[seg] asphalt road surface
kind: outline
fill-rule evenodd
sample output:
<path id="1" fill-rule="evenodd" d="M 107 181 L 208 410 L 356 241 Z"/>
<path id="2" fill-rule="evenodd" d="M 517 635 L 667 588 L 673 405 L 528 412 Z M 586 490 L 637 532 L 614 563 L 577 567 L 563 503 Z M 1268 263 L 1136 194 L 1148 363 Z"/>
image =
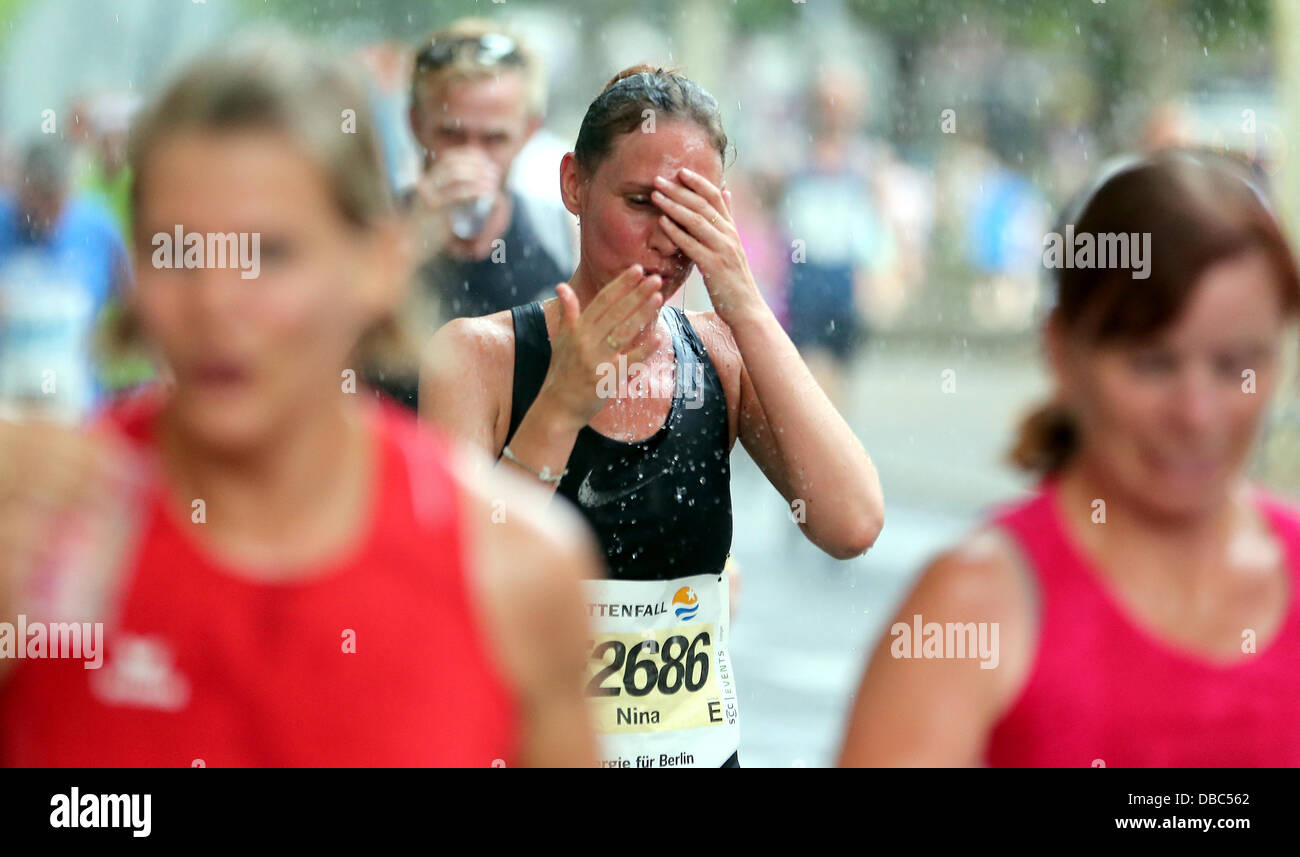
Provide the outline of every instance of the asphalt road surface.
<path id="1" fill-rule="evenodd" d="M 857 368 L 843 410 L 880 471 L 886 502 L 886 524 L 876 546 L 862 558 L 840 562 L 820 552 L 798 532 L 786 505 L 739 446 L 733 456 L 734 555 L 743 572 L 743 588 L 735 606 L 733 653 L 741 701 L 741 762 L 743 766 L 812 767 L 834 764 L 852 698 L 869 654 L 927 559 L 969 530 L 993 504 L 1018 496 L 1030 483 L 1000 462 L 1021 413 L 1045 394 L 1046 382 L 1032 347 L 977 348 L 958 343 L 901 348 L 879 341 Z"/>

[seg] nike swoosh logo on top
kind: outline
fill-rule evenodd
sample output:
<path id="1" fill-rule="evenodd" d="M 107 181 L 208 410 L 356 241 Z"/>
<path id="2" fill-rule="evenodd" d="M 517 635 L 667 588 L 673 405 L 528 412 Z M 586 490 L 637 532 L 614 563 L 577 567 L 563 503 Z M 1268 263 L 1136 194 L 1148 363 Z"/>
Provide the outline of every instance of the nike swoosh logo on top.
<path id="1" fill-rule="evenodd" d="M 590 478 L 593 471 L 589 471 L 580 485 L 578 490 L 577 499 L 580 505 L 587 507 L 601 506 L 632 493 L 667 474 L 669 469 L 665 469 L 644 480 L 635 484 L 630 487 L 607 491 L 603 491 L 593 488 L 590 483 Z"/>

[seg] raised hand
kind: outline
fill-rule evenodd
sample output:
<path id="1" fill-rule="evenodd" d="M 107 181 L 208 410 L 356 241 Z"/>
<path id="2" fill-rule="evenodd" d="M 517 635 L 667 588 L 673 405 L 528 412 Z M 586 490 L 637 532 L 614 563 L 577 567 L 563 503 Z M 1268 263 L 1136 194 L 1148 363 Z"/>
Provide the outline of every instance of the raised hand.
<path id="1" fill-rule="evenodd" d="M 658 275 L 645 276 L 641 265 L 632 265 L 599 291 L 585 310 L 581 310 L 575 292 L 565 283 L 556 287 L 563 312 L 552 345 L 551 365 L 538 398 L 545 396 L 557 409 L 571 420 L 570 428 L 579 429 L 597 415 L 607 402 L 597 393 L 601 365 L 616 361 L 620 353 L 624 354 L 629 364 L 643 360 L 659 348 L 659 333 L 655 326 L 663 300 L 660 291 L 663 282 Z M 652 327 L 651 333 L 633 347 L 628 348 L 647 326 Z"/>
<path id="2" fill-rule="evenodd" d="M 730 206 L 730 191 L 721 190 L 704 177 L 686 168 L 678 170 L 675 182 L 656 176 L 652 200 L 664 213 L 659 220 L 668 236 L 699 268 L 715 310 L 722 319 L 733 327 L 747 313 L 765 306 L 749 268 Z"/>

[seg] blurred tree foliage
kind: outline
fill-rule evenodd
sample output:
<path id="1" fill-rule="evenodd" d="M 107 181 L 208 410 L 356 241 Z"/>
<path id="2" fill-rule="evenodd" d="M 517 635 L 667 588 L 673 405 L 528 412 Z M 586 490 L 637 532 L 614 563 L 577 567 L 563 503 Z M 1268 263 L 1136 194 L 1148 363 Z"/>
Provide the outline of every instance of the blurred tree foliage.
<path id="1" fill-rule="evenodd" d="M 1082 87 L 1055 96 L 1072 100 L 1103 144 L 1121 145 L 1131 140 L 1131 112 L 1193 89 L 1213 90 L 1223 81 L 1257 76 L 1262 89 L 1272 72 L 1272 0 L 902 0 L 705 0 L 730 9 L 729 36 L 764 30 L 791 33 L 794 51 L 810 49 L 795 33 L 804 14 L 841 11 L 886 38 L 895 51 L 900 89 L 890 101 L 887 120 L 899 145 L 924 147 L 929 139 L 929 102 L 940 93 L 926 91 L 919 59 L 967 37 L 1007 50 L 1005 54 L 1032 52 L 1078 74 L 1060 85 Z M 575 46 L 598 39 L 605 20 L 634 14 L 677 35 L 690 30 L 697 0 L 527 0 L 383 0 L 237 0 L 249 20 L 274 20 L 323 39 L 398 38 L 408 41 L 462 16 L 507 17 L 520 9 L 557 8 L 567 11 L 573 24 Z M 998 141 L 1033 144 L 1021 131 L 1041 120 L 1011 106 L 1003 94 L 991 89 L 1006 83 L 984 77 L 962 93 L 963 102 L 983 104 Z"/>
<path id="2" fill-rule="evenodd" d="M 1047 45 L 1073 34 L 1076 26 L 1091 32 L 1126 34 L 1136 43 L 1159 32 L 1152 26 L 1162 20 L 1190 22 L 1211 47 L 1224 38 L 1253 38 L 1268 28 L 1270 0 L 1111 0 L 1105 3 L 1094 0 L 962 0 L 844 0 L 851 14 L 887 35 L 907 39 L 934 39 L 974 19 L 985 20 L 1024 45 Z M 249 17 L 275 18 L 309 31 L 331 29 L 344 19 L 366 20 L 388 35 L 407 35 L 413 25 L 433 27 L 462 15 L 507 15 L 512 7 L 561 6 L 591 20 L 640 10 L 652 18 L 664 16 L 677 0 L 648 5 L 641 0 L 519 0 L 496 4 L 487 0 L 385 0 L 382 4 L 368 0 L 239 0 Z M 748 30 L 783 26 L 794 20 L 808 4 L 791 0 L 717 0 L 730 6 L 736 28 Z M 1 10 L 23 0 L 0 0 Z"/>
<path id="3" fill-rule="evenodd" d="M 0 0 L 0 49 L 2 49 L 7 41 L 12 27 L 12 23 L 20 10 L 30 0 Z"/>
<path id="4" fill-rule="evenodd" d="M 1141 2 L 1087 2 L 1053 2 L 1049 0 L 970 0 L 958 4 L 937 0 L 850 0 L 849 5 L 859 18 L 892 33 L 922 37 L 936 34 L 961 24 L 964 17 L 980 17 L 998 22 L 1006 33 L 1030 45 L 1049 44 L 1078 27 L 1089 30 L 1111 31 L 1121 27 L 1133 27 L 1128 31 L 1138 38 L 1149 38 L 1156 33 L 1150 25 L 1165 20 L 1195 21 L 1208 40 L 1218 40 L 1221 29 L 1259 34 L 1268 24 L 1269 0 L 1145 0 Z"/>
<path id="5" fill-rule="evenodd" d="M 305 32 L 326 35 L 337 29 L 340 22 L 363 22 L 378 35 L 409 39 L 412 33 L 424 33 L 463 16 L 489 17 L 508 16 L 514 8 L 559 7 L 581 16 L 599 20 L 605 16 L 639 7 L 646 8 L 642 2 L 611 0 L 513 0 L 497 4 L 488 0 L 347 0 L 239 0 L 249 17 L 263 20 L 274 19 Z M 648 8 L 651 18 L 660 11 L 657 4 Z"/>
<path id="6" fill-rule="evenodd" d="M 965 31 L 994 44 L 1036 51 L 1075 64 L 1091 91 L 1078 93 L 1079 103 L 1093 105 L 1099 110 L 1088 122 L 1103 140 L 1124 139 L 1133 129 L 1120 127 L 1120 107 L 1131 104 L 1135 95 L 1155 102 L 1192 89 L 1213 89 L 1223 77 L 1224 63 L 1233 66 L 1233 80 L 1256 71 L 1261 80 L 1270 75 L 1272 0 L 1068 0 L 967 0 L 958 4 L 942 0 L 845 0 L 857 19 L 887 36 L 896 47 L 905 87 L 915 79 L 907 72 L 911 61 L 921 52 Z M 909 136 L 910 108 L 918 102 L 917 92 L 901 94 L 896 129 L 904 139 Z M 772 14 L 784 14 L 786 3 L 775 6 Z"/>
<path id="7" fill-rule="evenodd" d="M 1252 55 L 1269 54 L 1267 32 L 1271 23 L 1271 0 L 993 0 L 744 0 L 715 0 L 730 7 L 734 30 L 788 29 L 810 5 L 840 2 L 847 12 L 896 44 L 902 66 L 918 51 L 971 28 L 995 44 L 1074 53 L 1088 75 L 1100 83 L 1103 102 L 1132 86 L 1150 86 L 1153 77 L 1165 75 L 1169 57 L 1187 60 L 1189 53 Z M 601 21 L 633 12 L 655 23 L 672 27 L 674 14 L 683 14 L 692 0 L 665 0 L 647 5 L 643 0 L 511 0 L 507 3 L 471 0 L 238 0 L 249 19 L 278 21 L 305 32 L 328 37 L 342 26 L 374 35 L 409 39 L 464 15 L 507 16 L 517 8 L 558 7 L 569 11 L 582 38 L 598 35 Z M 18 2 L 22 0 L 0 0 L 0 9 Z"/>

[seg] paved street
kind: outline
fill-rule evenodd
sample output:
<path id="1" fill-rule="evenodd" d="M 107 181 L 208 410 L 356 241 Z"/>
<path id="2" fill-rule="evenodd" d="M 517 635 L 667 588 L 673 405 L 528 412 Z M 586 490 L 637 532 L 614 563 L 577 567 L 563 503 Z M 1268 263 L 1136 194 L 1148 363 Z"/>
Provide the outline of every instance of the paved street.
<path id="1" fill-rule="evenodd" d="M 747 766 L 825 766 L 834 762 L 848 709 L 868 653 L 927 558 L 969 529 L 989 503 L 1014 496 L 1027 483 L 999 462 L 1020 412 L 1047 389 L 1032 347 L 979 348 L 961 344 L 903 347 L 880 341 L 867 355 L 845 410 L 880 471 L 886 498 L 886 526 L 875 548 L 864 558 L 841 563 L 823 554 L 805 540 L 789 518 L 785 503 L 739 447 L 733 457 L 734 553 L 745 574 L 733 634 L 742 716 L 741 762 Z M 951 392 L 944 392 L 944 377 L 952 379 Z"/>

